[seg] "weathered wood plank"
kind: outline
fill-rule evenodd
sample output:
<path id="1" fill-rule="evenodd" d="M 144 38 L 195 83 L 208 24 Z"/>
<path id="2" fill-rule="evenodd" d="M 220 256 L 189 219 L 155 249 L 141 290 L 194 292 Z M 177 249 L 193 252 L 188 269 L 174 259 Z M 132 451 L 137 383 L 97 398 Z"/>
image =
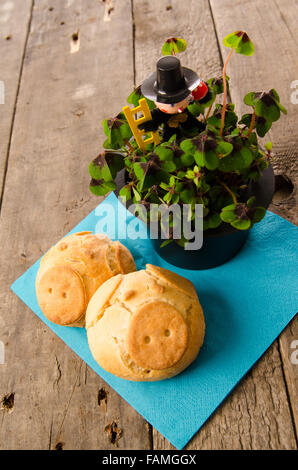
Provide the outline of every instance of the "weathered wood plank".
<path id="1" fill-rule="evenodd" d="M 31 15 L 31 8 L 32 0 L 15 0 L 13 1 L 4 1 L 0 3 L 0 79 L 1 83 L 0 102 L 0 110 L 1 114 L 0 127 L 0 195 L 2 194 L 3 186 L 3 180 L 5 176 L 7 156 L 9 150 L 11 131 L 14 117 L 19 85 L 19 81 L 23 62 L 23 56 Z M 4 103 L 2 100 L 2 92 L 4 92 Z"/>
<path id="2" fill-rule="evenodd" d="M 6 365 L 1 365 L 0 386 L 0 398 L 14 392 L 14 405 L 11 413 L 0 411 L 0 449 L 71 449 L 150 448 L 150 431 L 146 422 L 112 390 L 9 291 L 8 286 L 54 243 L 93 209 L 100 202 L 89 193 L 88 163 L 101 147 L 103 136 L 99 123 L 108 114 L 115 115 L 133 87 L 133 51 L 130 1 L 119 0 L 109 15 L 103 2 L 72 0 L 39 0 L 34 6 L 31 32 L 27 47 L 11 145 L 2 212 L 0 239 L 5 258 L 1 264 L 0 338 L 6 345 Z M 72 40 L 73 33 L 77 33 L 78 39 Z"/>
<path id="3" fill-rule="evenodd" d="M 277 193 L 269 209 L 286 218 L 297 225 L 298 221 L 297 207 L 298 203 L 298 153 L 297 149 L 298 135 L 297 119 L 298 115 L 298 105 L 293 99 L 292 95 L 295 90 L 290 86 L 297 79 L 298 61 L 297 51 L 298 37 L 298 2 L 294 0 L 285 0 L 281 2 L 273 0 L 265 0 L 261 3 L 257 1 L 224 0 L 220 2 L 211 0 L 211 4 L 220 45 L 223 37 L 230 32 L 236 29 L 242 29 L 246 30 L 254 42 L 256 49 L 255 55 L 249 58 L 238 56 L 231 60 L 228 72 L 231 79 L 231 88 L 232 98 L 238 109 L 245 111 L 246 106 L 242 102 L 243 95 L 249 91 L 269 90 L 275 87 L 280 95 L 281 102 L 288 109 L 288 115 L 273 125 L 270 136 L 274 146 L 275 157 L 273 163 L 276 174 L 283 175 L 291 180 L 294 187 L 293 194 L 287 186 Z M 280 337 L 279 341 L 285 375 L 294 419 L 296 423 L 296 434 L 298 427 L 298 366 L 291 363 L 290 358 L 293 351 L 291 347 L 292 342 L 298 338 L 298 318 L 296 318 Z M 222 47 L 222 53 L 225 58 L 228 50 Z"/>
<path id="4" fill-rule="evenodd" d="M 246 449 L 295 448 L 296 445 L 286 393 L 282 367 L 276 341 L 268 352 L 247 376 L 188 445 L 188 449 Z M 221 71 L 221 63 L 211 14 L 207 1 L 201 1 L 199 9 L 197 2 L 172 0 L 165 3 L 154 0 L 149 1 L 141 0 L 134 3 L 135 35 L 135 48 L 136 84 L 139 84 L 154 67 L 156 59 L 160 56 L 160 48 L 166 38 L 174 35 L 184 37 L 188 44 L 188 50 L 181 56 L 184 64 L 197 70 L 202 78 L 219 75 Z M 163 436 L 154 429 L 153 434 L 154 449 L 169 449 L 173 448 Z M 234 19 L 235 9 L 234 5 L 232 9 L 226 10 L 225 15 L 231 15 Z M 232 25 L 231 32 L 236 28 Z M 219 7 L 223 2 L 217 2 Z"/>

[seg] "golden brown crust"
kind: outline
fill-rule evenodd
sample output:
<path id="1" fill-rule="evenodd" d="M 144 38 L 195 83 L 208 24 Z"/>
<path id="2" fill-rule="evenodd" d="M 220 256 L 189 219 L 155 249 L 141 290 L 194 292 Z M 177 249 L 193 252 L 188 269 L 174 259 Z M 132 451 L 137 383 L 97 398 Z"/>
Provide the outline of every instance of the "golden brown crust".
<path id="1" fill-rule="evenodd" d="M 169 284 L 191 296 L 197 296 L 196 291 L 192 283 L 187 279 L 169 270 L 156 266 L 147 263 L 146 267 L 146 271 L 156 277 L 160 280 L 164 281 Z"/>
<path id="2" fill-rule="evenodd" d="M 203 312 L 196 293 L 195 289 L 189 281 L 167 270 L 149 265 L 149 269 L 117 276 L 103 284 L 97 291 L 88 305 L 86 317 L 86 324 L 89 346 L 95 359 L 105 370 L 125 379 L 139 381 L 148 381 L 159 380 L 171 377 L 181 372 L 195 359 L 204 340 L 205 326 Z M 151 342 L 143 343 L 150 337 Z"/>
<path id="3" fill-rule="evenodd" d="M 118 241 L 115 242 L 116 249 L 116 253 L 117 261 L 118 261 L 121 273 L 124 274 L 136 271 L 136 268 L 134 260 L 131 255 L 130 251 L 123 245 Z"/>
<path id="4" fill-rule="evenodd" d="M 48 271 L 55 267 L 67 267 L 79 276 L 86 301 L 83 313 L 69 304 L 68 314 L 65 310 L 61 310 L 61 306 L 58 301 L 56 313 L 53 313 L 55 309 L 52 297 L 51 314 L 43 301 L 41 301 L 40 306 L 44 314 L 52 321 L 59 324 L 65 324 L 65 317 L 69 317 L 68 326 L 84 326 L 86 306 L 93 295 L 102 284 L 113 276 L 122 273 L 130 272 L 136 268 L 131 254 L 128 249 L 119 243 L 111 241 L 106 235 L 96 234 L 89 232 L 80 232 L 68 236 L 61 240 L 47 252 L 41 261 L 39 270 L 36 279 L 36 290 L 40 291 L 40 285 L 41 280 Z M 118 251 L 125 253 L 125 260 L 120 264 Z"/>
<path id="5" fill-rule="evenodd" d="M 178 311 L 166 302 L 155 300 L 141 306 L 132 318 L 129 327 L 127 334 L 127 351 L 131 357 L 139 367 L 159 370 L 169 368 L 179 361 L 186 349 L 188 336 L 187 325 L 185 321 Z"/>
<path id="6" fill-rule="evenodd" d="M 122 280 L 123 276 L 119 274 L 114 276 L 107 281 L 102 285 L 100 289 L 98 289 L 89 302 L 88 309 L 86 313 L 86 328 L 90 327 L 98 318 L 103 309 L 107 306 L 112 296 L 118 287 Z"/>
<path id="7" fill-rule="evenodd" d="M 82 316 L 86 309 L 86 301 L 85 290 L 81 276 L 69 266 L 54 266 L 45 272 L 37 286 L 37 298 L 40 306 L 44 314 L 50 321 L 64 325 L 70 324 L 77 320 Z"/>

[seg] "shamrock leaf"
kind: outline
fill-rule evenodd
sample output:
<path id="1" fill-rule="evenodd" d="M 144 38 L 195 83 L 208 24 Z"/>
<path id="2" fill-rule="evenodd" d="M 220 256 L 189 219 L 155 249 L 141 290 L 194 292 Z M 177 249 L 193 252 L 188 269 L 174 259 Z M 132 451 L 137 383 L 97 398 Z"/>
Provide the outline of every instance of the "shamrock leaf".
<path id="1" fill-rule="evenodd" d="M 236 125 L 238 120 L 238 118 L 234 110 L 234 105 L 230 104 L 226 106 L 225 118 L 224 127 L 226 129 L 232 127 L 233 129 Z M 213 115 L 209 117 L 207 121 L 208 125 L 209 126 L 213 126 L 218 129 L 220 129 L 222 116 L 222 105 L 218 104 L 217 103 L 214 110 Z"/>
<path id="2" fill-rule="evenodd" d="M 242 31 L 237 31 L 228 35 L 224 38 L 223 43 L 225 46 L 233 49 L 238 53 L 247 56 L 249 56 L 253 55 L 254 51 L 254 46 L 252 42 L 246 32 Z"/>
<path id="3" fill-rule="evenodd" d="M 248 147 L 243 147 L 238 150 L 235 150 L 231 153 L 225 157 L 220 160 L 219 165 L 219 169 L 224 172 L 228 172 L 236 170 L 240 170 L 249 167 L 253 160 L 253 153 Z"/>
<path id="4" fill-rule="evenodd" d="M 161 161 L 164 161 L 173 160 L 174 154 L 173 150 L 169 147 L 162 145 L 160 145 L 155 148 L 155 152 L 158 156 Z"/>
<path id="5" fill-rule="evenodd" d="M 262 207 L 253 207 L 255 201 L 255 197 L 251 197 L 246 203 L 231 204 L 223 208 L 220 214 L 221 220 L 227 223 L 229 223 L 235 228 L 239 230 L 246 230 L 252 227 L 254 223 L 260 222 L 266 213 L 266 209 Z"/>
<path id="6" fill-rule="evenodd" d="M 97 196 L 103 196 L 107 194 L 108 192 L 116 190 L 116 186 L 115 182 L 111 181 L 106 182 L 102 179 L 98 180 L 94 179 L 92 179 L 89 187 L 90 191 Z"/>
<path id="7" fill-rule="evenodd" d="M 155 108 L 155 106 L 154 102 L 150 100 L 143 95 L 141 91 L 141 86 L 139 86 L 128 96 L 127 101 L 129 104 L 133 104 L 135 108 L 136 107 L 139 105 L 139 100 L 143 98 L 145 98 L 149 108 L 151 110 Z"/>
<path id="8" fill-rule="evenodd" d="M 119 192 L 119 195 L 123 201 L 128 201 L 130 200 L 132 196 L 131 195 L 131 185 L 129 184 L 124 186 L 123 186 Z"/>
<path id="9" fill-rule="evenodd" d="M 174 55 L 177 53 L 185 51 L 187 47 L 187 44 L 185 40 L 181 38 L 172 37 L 168 39 L 167 39 L 163 46 L 162 47 L 162 54 L 165 55 Z"/>
<path id="10" fill-rule="evenodd" d="M 97 180 L 110 181 L 113 179 L 112 176 L 110 169 L 106 161 L 105 156 L 104 154 L 99 154 L 89 165 L 89 173 L 92 179 Z"/>
<path id="11" fill-rule="evenodd" d="M 126 143 L 132 136 L 132 133 L 129 125 L 125 118 L 124 114 L 122 112 L 114 118 L 110 119 L 105 119 L 103 122 L 103 126 L 105 134 L 108 138 L 105 142 L 104 145 L 105 148 L 119 149 L 123 147 Z"/>
<path id="12" fill-rule="evenodd" d="M 219 213 L 215 213 L 211 214 L 208 214 L 207 217 L 204 218 L 204 230 L 217 228 L 220 224 L 221 224 L 222 220 Z"/>

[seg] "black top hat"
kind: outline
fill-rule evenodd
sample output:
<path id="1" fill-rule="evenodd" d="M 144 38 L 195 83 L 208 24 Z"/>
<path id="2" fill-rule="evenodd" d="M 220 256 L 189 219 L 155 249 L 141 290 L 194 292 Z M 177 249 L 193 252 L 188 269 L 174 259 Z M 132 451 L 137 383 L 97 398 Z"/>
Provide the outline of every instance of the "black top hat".
<path id="1" fill-rule="evenodd" d="M 170 104 L 180 102 L 188 96 L 191 90 L 195 89 L 199 85 L 200 80 L 197 74 L 193 71 L 185 67 L 182 67 L 179 59 L 174 56 L 166 56 L 159 59 L 157 63 L 157 71 L 153 73 L 145 79 L 141 87 L 142 94 L 146 97 L 154 101 Z"/>

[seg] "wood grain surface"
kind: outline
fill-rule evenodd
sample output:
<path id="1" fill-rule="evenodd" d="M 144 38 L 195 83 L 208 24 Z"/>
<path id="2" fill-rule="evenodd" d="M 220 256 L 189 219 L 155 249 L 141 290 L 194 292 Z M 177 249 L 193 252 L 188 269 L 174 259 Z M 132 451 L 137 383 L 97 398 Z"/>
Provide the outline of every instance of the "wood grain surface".
<path id="1" fill-rule="evenodd" d="M 249 91 L 269 90 L 273 88 L 278 90 L 281 102 L 286 108 L 288 112 L 287 117 L 282 116 L 278 122 L 274 123 L 267 139 L 273 142 L 274 159 L 272 163 L 276 174 L 281 176 L 278 181 L 281 185 L 277 192 L 269 209 L 298 225 L 298 152 L 297 148 L 298 140 L 298 106 L 291 98 L 294 90 L 291 86 L 294 81 L 298 79 L 298 56 L 297 52 L 298 40 L 298 0 L 284 0 L 280 3 L 276 0 L 265 0 L 260 3 L 258 0 L 224 0 L 220 2 L 211 0 L 211 5 L 218 37 L 222 38 L 235 28 L 247 31 L 255 45 L 255 54 L 251 57 L 247 58 L 237 55 L 231 60 L 228 72 L 231 79 L 231 90 L 232 100 L 238 108 L 245 112 L 246 106 L 243 102 L 243 96 Z M 291 346 L 298 337 L 298 322 L 296 317 L 280 336 L 277 346 L 281 355 L 282 371 L 286 381 L 286 391 L 288 395 L 290 410 L 295 426 L 297 437 L 298 421 L 298 367 L 291 362 L 290 357 L 293 351 Z M 227 55 L 227 49 L 221 45 L 221 51 L 224 59 Z M 229 15 L 232 9 L 234 15 Z"/>
<path id="2" fill-rule="evenodd" d="M 164 40 L 173 35 L 185 38 L 189 49 L 182 55 L 183 64 L 196 70 L 203 79 L 219 75 L 226 50 L 221 46 L 223 36 L 237 29 L 246 29 L 256 46 L 255 56 L 248 58 L 232 57 L 227 74 L 231 77 L 231 97 L 238 109 L 245 109 L 242 99 L 246 91 L 277 88 L 289 115 L 274 126 L 270 135 L 275 151 L 274 168 L 280 176 L 278 189 L 270 209 L 297 224 L 297 106 L 291 103 L 291 83 L 297 79 L 297 1 L 251 0 L 166 0 L 13 0 L 0 2 L 0 65 L 0 79 L 5 81 L 7 95 L 5 108 L 1 104 L 0 145 L 0 177 L 3 182 L 3 199 L 1 211 L 0 238 L 2 249 L 0 284 L 0 340 L 5 343 L 6 363 L 0 366 L 0 449 L 169 449 L 173 447 L 38 319 L 9 289 L 12 282 L 100 202 L 88 192 L 88 162 L 100 151 L 103 138 L 101 119 L 117 114 L 134 85 L 138 85 L 154 68 Z M 297 366 L 291 362 L 292 342 L 298 338 L 298 327 L 295 319 L 188 445 L 187 449 L 297 449 Z M 5 8 L 14 13 L 9 18 Z"/>
<path id="3" fill-rule="evenodd" d="M 10 2 L 0 2 L 0 66 L 1 74 L 0 79 L 3 83 L 4 89 L 4 103 L 0 105 L 1 109 L 0 132 L 0 205 L 5 181 L 6 168 L 10 146 L 11 135 L 14 121 L 17 100 L 22 73 L 24 52 L 26 47 L 30 25 L 32 4 L 32 0 L 25 0 L 17 3 Z"/>
<path id="4" fill-rule="evenodd" d="M 114 115 L 133 87 L 133 52 L 131 11 L 125 0 L 119 1 L 110 15 L 110 21 L 104 21 L 105 7 L 103 2 L 71 1 L 67 2 L 42 0 L 35 3 L 32 14 L 31 29 L 27 45 L 12 137 L 1 219 L 0 240 L 6 257 L 1 264 L 1 340 L 6 343 L 6 364 L 1 366 L 0 397 L 14 392 L 14 407 L 10 414 L 5 409 L 0 412 L 0 449 L 56 449 L 150 448 L 150 434 L 147 423 L 109 387 L 9 291 L 9 285 L 49 248 L 94 208 L 100 202 L 89 193 L 88 162 L 100 150 L 103 137 L 100 123 L 107 114 Z M 71 53 L 74 32 L 78 34 L 80 42 L 79 51 Z M 106 399 L 97 399 L 106 393 Z"/>

